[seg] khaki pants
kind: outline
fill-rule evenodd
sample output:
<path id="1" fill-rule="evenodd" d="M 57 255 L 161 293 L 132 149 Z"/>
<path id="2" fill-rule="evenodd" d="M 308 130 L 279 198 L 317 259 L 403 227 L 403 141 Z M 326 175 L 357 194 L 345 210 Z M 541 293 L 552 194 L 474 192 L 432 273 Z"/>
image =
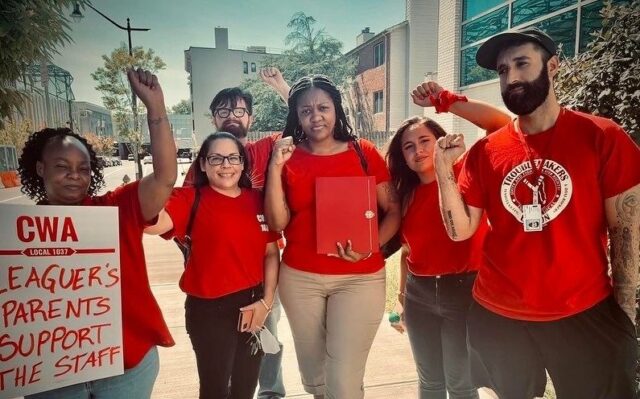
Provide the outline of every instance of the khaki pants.
<path id="1" fill-rule="evenodd" d="M 371 274 L 335 275 L 316 274 L 293 269 L 283 263 L 280 268 L 279 289 L 281 301 L 287 315 L 293 336 L 302 382 L 306 391 L 312 394 L 324 394 L 327 399 L 356 399 L 364 397 L 363 382 L 366 361 L 374 338 L 381 321 L 385 304 L 385 268 Z"/>

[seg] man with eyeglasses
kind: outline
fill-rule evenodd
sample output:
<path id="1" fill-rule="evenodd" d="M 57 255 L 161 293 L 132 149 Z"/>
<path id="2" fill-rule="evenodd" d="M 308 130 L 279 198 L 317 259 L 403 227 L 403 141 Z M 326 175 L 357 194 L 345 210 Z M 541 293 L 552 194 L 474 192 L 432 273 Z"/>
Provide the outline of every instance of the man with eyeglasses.
<path id="1" fill-rule="evenodd" d="M 254 188 L 262 189 L 264 187 L 265 175 L 273 146 L 280 134 L 268 136 L 253 143 L 248 141 L 249 130 L 253 121 L 252 111 L 253 99 L 251 94 L 237 87 L 223 89 L 217 93 L 209 106 L 212 116 L 212 123 L 216 130 L 230 133 L 237 137 L 245 147 L 251 166 L 250 177 Z M 281 362 L 282 358 L 282 344 L 280 344 L 281 350 L 275 354 L 265 354 L 262 360 L 259 381 L 258 399 L 264 399 L 285 398 L 285 391 L 282 378 Z M 289 86 L 277 68 L 270 67 L 261 70 L 260 75 L 261 79 L 281 96 L 286 103 L 288 98 Z M 265 322 L 265 326 L 277 339 L 277 324 L 280 320 L 281 310 L 279 299 L 277 294 L 271 310 Z M 213 165 L 221 165 L 225 159 L 232 165 L 239 165 L 242 161 L 239 156 L 232 156 L 226 157 L 214 157 L 206 160 Z M 193 186 L 194 169 L 197 165 L 197 158 L 192 164 L 184 179 L 183 186 Z"/>

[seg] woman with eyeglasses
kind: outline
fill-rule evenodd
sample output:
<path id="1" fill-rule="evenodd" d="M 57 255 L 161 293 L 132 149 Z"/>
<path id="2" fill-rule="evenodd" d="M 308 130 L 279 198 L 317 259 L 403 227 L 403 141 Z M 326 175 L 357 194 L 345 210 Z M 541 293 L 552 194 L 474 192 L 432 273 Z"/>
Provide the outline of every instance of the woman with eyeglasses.
<path id="1" fill-rule="evenodd" d="M 455 242 L 449 238 L 440 214 L 438 189 L 434 167 L 434 150 L 439 138 L 447 134 L 435 120 L 420 116 L 416 116 L 403 121 L 391 139 L 386 156 L 393 184 L 397 191 L 403 212 L 401 231 L 403 245 L 401 256 L 398 300 L 404 307 L 404 319 L 419 378 L 419 398 L 478 399 L 478 392 L 471 380 L 466 339 L 466 315 L 471 302 L 473 286 L 481 258 L 484 239 L 488 227 L 484 219 L 475 235 L 467 241 Z M 492 105 L 468 99 L 442 89 L 436 82 L 426 82 L 416 87 L 412 94 L 414 104 L 424 107 L 435 107 L 437 112 L 451 112 L 491 132 L 509 123 L 510 116 Z M 462 166 L 462 158 L 455 165 L 456 177 Z"/>
<path id="2" fill-rule="evenodd" d="M 257 384 L 262 353 L 253 334 L 260 331 L 271 308 L 277 283 L 279 263 L 279 252 L 276 244 L 279 234 L 269 232 L 263 213 L 263 198 L 260 191 L 252 189 L 248 173 L 251 169 L 244 147 L 238 139 L 230 133 L 219 132 L 210 135 L 203 142 L 197 157 L 198 166 L 193 187 L 175 188 L 164 210 L 160 213 L 158 223 L 144 231 L 150 234 L 162 234 L 163 238 L 186 237 L 191 212 L 196 206 L 190 232 L 191 248 L 179 286 L 187 295 L 185 306 L 186 327 L 195 353 L 200 384 L 200 398 L 225 398 L 252 399 Z M 250 321 L 245 327 L 239 326 L 240 312 L 245 313 Z M 193 205 L 198 192 L 199 200 Z"/>
<path id="3" fill-rule="evenodd" d="M 375 176 L 377 201 L 386 214 L 379 227 L 379 242 L 384 245 L 396 232 L 400 223 L 400 210 L 389 181 L 389 176 L 384 160 L 370 141 L 356 139 L 346 118 L 339 90 L 326 76 L 312 75 L 298 80 L 291 88 L 288 100 L 289 111 L 282 139 L 276 141 L 267 176 L 265 208 L 269 225 L 273 231 L 284 231 L 287 244 L 284 250 L 279 289 L 281 301 L 287 314 L 293 337 L 304 389 L 316 398 L 341 398 L 357 399 L 364 397 L 363 382 L 366 361 L 384 311 L 385 299 L 385 279 L 384 260 L 380 253 L 364 254 L 354 251 L 350 244 L 336 246 L 337 256 L 318 254 L 316 248 L 315 184 L 317 177 Z M 345 203 L 352 198 L 344 198 Z"/>

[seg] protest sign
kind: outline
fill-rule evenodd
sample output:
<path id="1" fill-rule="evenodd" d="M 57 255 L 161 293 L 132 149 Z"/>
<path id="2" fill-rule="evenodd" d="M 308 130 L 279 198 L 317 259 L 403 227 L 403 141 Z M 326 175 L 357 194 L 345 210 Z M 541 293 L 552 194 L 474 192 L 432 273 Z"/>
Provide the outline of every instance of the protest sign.
<path id="1" fill-rule="evenodd" d="M 0 399 L 17 397 L 123 373 L 119 240 L 117 207 L 0 205 L 0 313 Z"/>

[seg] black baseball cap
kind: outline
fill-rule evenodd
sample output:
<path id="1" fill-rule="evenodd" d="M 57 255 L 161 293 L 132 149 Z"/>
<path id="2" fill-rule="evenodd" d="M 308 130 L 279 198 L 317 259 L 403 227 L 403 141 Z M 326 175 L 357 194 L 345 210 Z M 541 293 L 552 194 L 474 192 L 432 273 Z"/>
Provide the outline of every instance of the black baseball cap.
<path id="1" fill-rule="evenodd" d="M 552 55 L 556 55 L 557 50 L 557 46 L 553 39 L 541 30 L 531 27 L 527 27 L 519 30 L 500 33 L 492 37 L 481 45 L 476 54 L 476 60 L 477 64 L 484 68 L 492 70 L 496 70 L 497 57 L 502 50 L 509 47 L 512 43 L 523 42 L 532 42 L 538 44 Z"/>

